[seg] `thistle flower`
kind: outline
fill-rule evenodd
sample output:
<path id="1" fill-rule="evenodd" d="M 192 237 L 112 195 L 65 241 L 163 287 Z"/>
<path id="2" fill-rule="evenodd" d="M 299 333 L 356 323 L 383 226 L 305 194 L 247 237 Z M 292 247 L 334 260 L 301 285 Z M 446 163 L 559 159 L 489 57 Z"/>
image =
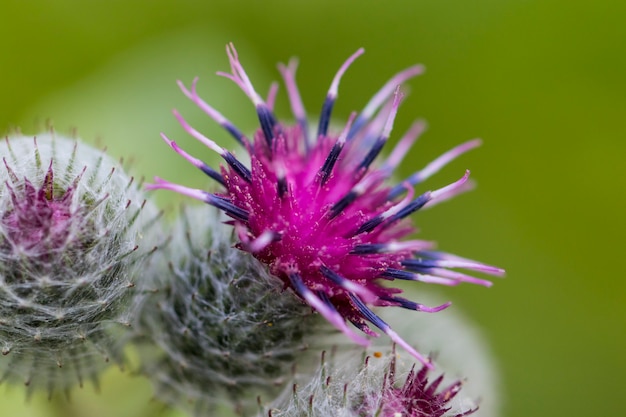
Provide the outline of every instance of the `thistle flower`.
<path id="1" fill-rule="evenodd" d="M 117 163 L 100 151 L 74 140 L 49 133 L 33 137 L 12 137 L 0 144 L 4 167 L 0 172 L 0 348 L 3 355 L 0 359 L 0 381 L 23 382 L 29 386 L 28 393 L 37 387 L 45 387 L 50 393 L 57 389 L 63 390 L 88 378 L 94 379 L 110 359 L 120 363 L 122 357 L 109 333 L 129 323 L 126 310 L 135 280 L 134 274 L 152 243 L 143 241 L 143 234 L 156 217 L 156 209 L 146 204 L 138 185 L 120 169 Z"/>
<path id="2" fill-rule="evenodd" d="M 169 189 L 203 201 L 222 210 L 231 218 L 239 239 L 239 247 L 268 265 L 270 271 L 331 323 L 357 343 L 367 346 L 368 340 L 347 325 L 347 320 L 367 335 L 378 336 L 368 325 L 375 326 L 428 367 L 429 361 L 405 341 L 385 322 L 371 310 L 370 306 L 395 306 L 423 312 L 436 312 L 448 307 L 448 303 L 433 308 L 399 297 L 400 289 L 382 286 L 380 281 L 396 279 L 450 285 L 466 282 L 487 286 L 492 283 L 454 270 L 458 268 L 478 271 L 493 275 L 502 275 L 501 269 L 445 253 L 432 251 L 432 243 L 420 240 L 400 240 L 415 231 L 407 217 L 424 207 L 447 199 L 469 188 L 468 171 L 457 181 L 445 187 L 415 197 L 413 187 L 425 180 L 454 158 L 480 144 L 479 140 L 469 141 L 447 152 L 396 186 L 387 186 L 386 181 L 424 128 L 418 121 L 407 132 L 385 162 L 376 168 L 373 163 L 389 138 L 402 96 L 398 86 L 423 70 L 419 65 L 398 73 L 379 90 L 359 114 L 353 113 L 340 134 L 329 133 L 329 125 L 341 78 L 353 61 L 364 52 L 361 48 L 343 64 L 333 79 L 323 104 L 317 130 L 313 135 L 308 131 L 307 116 L 295 82 L 296 60 L 280 66 L 296 121 L 293 126 L 280 123 L 272 111 L 277 88 L 272 87 L 268 99 L 264 101 L 254 88 L 231 43 L 227 48 L 232 73 L 217 73 L 236 83 L 254 104 L 261 127 L 250 140 L 230 121 L 198 96 L 195 79 L 190 90 L 179 81 L 179 86 L 186 96 L 232 135 L 249 153 L 252 166 L 248 168 L 231 153 L 189 125 L 176 110 L 174 114 L 186 132 L 220 155 L 226 163 L 219 173 L 187 153 L 163 133 L 162 138 L 177 152 L 223 187 L 223 191 L 215 193 L 185 187 L 156 178 L 150 189 Z"/>
<path id="3" fill-rule="evenodd" d="M 473 414 L 478 408 L 471 399 L 458 396 L 463 386 L 462 380 L 454 380 L 441 387 L 445 375 L 439 375 L 433 379 L 427 366 L 423 365 L 417 371 L 414 363 L 401 355 L 397 355 L 394 346 L 385 353 L 378 351 L 372 352 L 368 355 L 342 355 L 336 358 L 331 354 L 330 360 L 326 359 L 326 354 L 322 353 L 322 361 L 316 373 L 311 380 L 302 384 L 296 384 L 268 409 L 262 412 L 264 417 L 323 417 L 328 416 L 349 417 L 460 417 Z"/>
<path id="4" fill-rule="evenodd" d="M 312 315 L 310 309 L 292 294 L 280 294 L 282 287 L 280 280 L 270 275 L 261 263 L 249 254 L 232 247 L 234 243 L 232 229 L 221 223 L 217 212 L 208 216 L 204 206 L 196 206 L 185 209 L 174 225 L 172 240 L 158 259 L 168 259 L 169 267 L 158 262 L 151 262 L 145 275 L 152 279 L 146 285 L 146 295 L 134 325 L 141 361 L 141 370 L 153 381 L 159 399 L 175 406 L 186 408 L 198 415 L 212 415 L 221 407 L 234 408 L 243 413 L 256 409 L 255 396 L 262 394 L 273 398 L 288 380 L 296 360 L 301 366 L 304 352 L 311 341 L 310 336 L 317 323 L 317 315 Z"/>

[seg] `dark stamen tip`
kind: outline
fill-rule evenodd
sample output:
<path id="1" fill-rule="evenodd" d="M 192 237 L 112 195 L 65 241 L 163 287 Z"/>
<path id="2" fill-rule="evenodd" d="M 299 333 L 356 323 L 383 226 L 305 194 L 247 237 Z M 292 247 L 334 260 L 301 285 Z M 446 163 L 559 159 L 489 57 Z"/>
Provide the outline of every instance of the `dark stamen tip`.
<path id="1" fill-rule="evenodd" d="M 383 137 L 379 137 L 376 141 L 361 163 L 359 165 L 357 171 L 361 171 L 363 169 L 368 169 L 369 167 L 376 158 L 382 149 L 386 142 L 387 138 Z"/>
<path id="2" fill-rule="evenodd" d="M 251 174 L 250 170 L 246 167 L 230 152 L 226 151 L 222 156 L 228 164 L 232 167 L 234 171 L 242 177 L 246 182 L 251 183 Z"/>
<path id="3" fill-rule="evenodd" d="M 347 136 L 347 140 L 351 140 L 361 129 L 367 122 L 367 118 L 360 114 L 359 114 L 352 125 L 349 131 Z"/>
<path id="4" fill-rule="evenodd" d="M 280 198 L 284 197 L 288 190 L 288 185 L 286 179 L 287 178 L 278 178 L 277 183 L 277 190 L 279 198 Z"/>
<path id="5" fill-rule="evenodd" d="M 320 117 L 318 128 L 318 137 L 327 135 L 328 128 L 332 112 L 333 107 L 335 102 L 335 97 L 329 95 L 326 98 L 323 105 Z"/>
<path id="6" fill-rule="evenodd" d="M 380 274 L 380 277 L 390 279 L 395 279 L 406 280 L 415 281 L 415 275 L 411 272 L 403 270 L 391 268 L 387 268 L 385 271 Z"/>
<path id="7" fill-rule="evenodd" d="M 406 190 L 406 187 L 402 184 L 398 184 L 391 189 L 387 197 L 388 202 L 389 201 L 393 200 L 400 195 Z"/>
<path id="8" fill-rule="evenodd" d="M 404 207 L 392 216 L 390 218 L 388 223 L 390 224 L 406 217 L 418 210 L 422 208 L 427 202 L 431 200 L 431 192 L 426 192 L 420 196 Z"/>
<path id="9" fill-rule="evenodd" d="M 363 233 L 368 233 L 375 229 L 375 228 L 383 222 L 384 218 L 380 215 L 377 216 L 369 220 L 359 227 L 355 233 L 355 235 L 357 235 Z"/>
<path id="10" fill-rule="evenodd" d="M 321 185 L 324 185 L 328 180 L 335 164 L 343 148 L 342 144 L 336 142 L 333 146 L 322 167 L 318 173 L 318 177 Z"/>
<path id="11" fill-rule="evenodd" d="M 375 254 L 380 253 L 384 248 L 387 244 L 359 244 L 354 247 L 350 252 L 350 254 L 358 255 Z"/>
<path id="12" fill-rule="evenodd" d="M 338 215 L 358 197 L 358 194 L 354 191 L 350 191 L 336 203 L 331 207 L 330 212 L 330 218 L 333 219 Z"/>
<path id="13" fill-rule="evenodd" d="M 245 146 L 245 144 L 244 135 L 233 125 L 229 123 L 224 123 L 222 126 L 234 139 L 242 145 Z"/>
<path id="14" fill-rule="evenodd" d="M 204 163 L 200 168 L 202 172 L 217 182 L 221 185 L 226 188 L 228 188 L 224 179 L 222 175 Z"/>
<path id="15" fill-rule="evenodd" d="M 274 127 L 276 123 L 276 120 L 270 109 L 264 104 L 257 106 L 257 113 L 260 124 L 265 138 L 270 151 L 271 153 L 272 151 L 274 135 Z"/>
<path id="16" fill-rule="evenodd" d="M 205 202 L 210 204 L 224 211 L 228 215 L 233 218 L 244 222 L 247 222 L 249 218 L 249 212 L 235 205 L 227 199 L 223 197 L 213 194 L 207 192 Z"/>
<path id="17" fill-rule="evenodd" d="M 355 306 L 361 313 L 365 318 L 385 333 L 389 329 L 389 325 L 378 316 L 363 303 L 356 295 L 350 294 L 351 301 L 353 302 Z"/>

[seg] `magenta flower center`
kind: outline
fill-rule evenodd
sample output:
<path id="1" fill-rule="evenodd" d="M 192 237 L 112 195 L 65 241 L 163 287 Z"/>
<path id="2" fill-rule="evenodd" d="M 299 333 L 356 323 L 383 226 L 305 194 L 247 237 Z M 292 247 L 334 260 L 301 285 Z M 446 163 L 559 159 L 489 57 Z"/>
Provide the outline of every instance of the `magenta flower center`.
<path id="1" fill-rule="evenodd" d="M 382 180 L 374 181 L 359 197 L 340 211 L 338 209 L 342 197 L 348 195 L 366 172 L 359 172 L 347 161 L 342 161 L 324 182 L 324 173 L 311 167 L 321 167 L 338 138 L 329 136 L 321 137 L 317 145 L 307 153 L 303 153 L 298 145 L 302 138 L 301 129 L 285 127 L 281 134 L 277 132 L 271 153 L 261 131 L 256 133 L 252 152 L 251 182 L 245 181 L 232 170 L 224 168 L 223 174 L 229 193 L 222 195 L 250 213 L 245 233 L 240 236 L 243 241 L 266 235 L 271 241 L 254 255 L 270 266 L 271 272 L 282 279 L 286 285 L 291 285 L 290 275 L 299 274 L 303 283 L 312 291 L 321 292 L 340 308 L 343 316 L 356 323 L 363 324 L 362 315 L 350 302 L 350 294 L 356 289 L 367 303 L 392 297 L 396 290 L 380 286 L 375 279 L 388 268 L 398 268 L 402 259 L 412 255 L 410 249 L 382 255 L 361 256 L 353 251 L 361 245 L 385 243 L 400 238 L 414 230 L 407 221 L 391 222 L 368 233 L 359 233 L 358 226 L 391 208 L 395 204 L 385 201 L 390 189 L 381 184 Z M 338 285 L 322 271 L 333 271 L 335 275 L 354 277 L 350 290 Z M 282 190 L 280 183 L 286 184 Z"/>
<path id="2" fill-rule="evenodd" d="M 13 207 L 2 214 L 1 222 L 7 242 L 20 251 L 36 255 L 47 253 L 63 248 L 70 234 L 72 222 L 77 221 L 71 210 L 72 197 L 74 191 L 72 187 L 67 188 L 59 197 L 55 195 L 53 172 L 51 165 L 39 190 L 27 178 L 15 188 L 11 187 L 8 182 L 5 184 L 10 194 Z"/>

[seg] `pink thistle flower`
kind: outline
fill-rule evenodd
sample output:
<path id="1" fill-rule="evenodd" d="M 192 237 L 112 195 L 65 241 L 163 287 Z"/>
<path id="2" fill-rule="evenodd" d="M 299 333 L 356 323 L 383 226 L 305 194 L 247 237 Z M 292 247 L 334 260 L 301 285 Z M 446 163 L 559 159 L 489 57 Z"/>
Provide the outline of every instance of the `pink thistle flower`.
<path id="1" fill-rule="evenodd" d="M 340 134 L 329 133 L 329 125 L 341 78 L 353 61 L 365 51 L 361 48 L 343 64 L 333 79 L 322 108 L 317 133 L 309 133 L 306 114 L 295 80 L 297 61 L 279 66 L 297 124 L 287 125 L 279 122 L 272 111 L 276 88 L 272 87 L 267 102 L 257 93 L 241 64 L 234 46 L 230 44 L 227 48 L 231 73 L 217 73 L 236 83 L 253 102 L 261 127 L 250 140 L 224 116 L 200 98 L 196 91 L 197 77 L 189 90 L 180 80 L 178 85 L 186 96 L 232 135 L 250 153 L 251 167 L 247 167 L 231 153 L 190 126 L 178 112 L 173 113 L 186 132 L 220 155 L 226 162 L 220 173 L 188 154 L 163 133 L 162 138 L 178 153 L 221 185 L 225 191 L 216 193 L 185 187 L 156 178 L 150 189 L 169 189 L 205 202 L 222 210 L 231 218 L 240 242 L 238 246 L 268 265 L 271 272 L 332 324 L 358 344 L 367 345 L 368 341 L 345 323 L 350 322 L 367 335 L 378 336 L 368 325 L 374 325 L 428 367 L 432 367 L 429 360 L 408 344 L 371 310 L 369 306 L 395 306 L 423 312 L 438 312 L 451 304 L 429 307 L 397 296 L 402 290 L 381 285 L 381 281 L 397 279 L 451 285 L 467 282 L 487 286 L 492 283 L 454 270 L 458 268 L 478 271 L 493 275 L 503 275 L 501 269 L 444 253 L 431 251 L 433 243 L 420 240 L 400 241 L 415 231 L 407 217 L 423 207 L 448 199 L 470 188 L 469 170 L 457 181 L 445 187 L 415 197 L 413 187 L 430 177 L 451 160 L 480 144 L 479 140 L 469 141 L 447 152 L 396 186 L 390 187 L 385 183 L 425 127 L 417 121 L 404 136 L 386 161 L 378 167 L 372 165 L 389 138 L 402 96 L 399 85 L 424 71 L 419 65 L 408 68 L 391 78 L 373 97 L 360 114 L 353 113 Z"/>

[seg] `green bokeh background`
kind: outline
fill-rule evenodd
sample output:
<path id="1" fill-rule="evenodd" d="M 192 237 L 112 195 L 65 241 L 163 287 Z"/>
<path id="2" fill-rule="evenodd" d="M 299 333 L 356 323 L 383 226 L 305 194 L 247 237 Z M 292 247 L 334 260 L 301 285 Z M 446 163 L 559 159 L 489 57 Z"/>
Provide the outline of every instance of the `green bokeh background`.
<path id="1" fill-rule="evenodd" d="M 338 66 L 361 45 L 368 51 L 350 69 L 342 83 L 335 115 L 342 119 L 361 106 L 391 74 L 419 61 L 427 65 L 427 74 L 409 83 L 411 91 L 397 118 L 395 140 L 416 116 L 428 120 L 429 129 L 402 166 L 405 175 L 458 143 L 474 137 L 483 137 L 484 146 L 454 162 L 429 183 L 434 188 L 456 179 L 468 167 L 479 184 L 478 190 L 415 216 L 425 238 L 436 239 L 445 250 L 505 267 L 509 274 L 489 290 L 470 286 L 439 290 L 482 326 L 502 371 L 504 417 L 625 415 L 620 391 L 626 387 L 626 280 L 615 262 L 624 256 L 626 183 L 622 161 L 626 153 L 626 11 L 625 1 L 540 0 L 288 1 L 167 1 L 163 0 L 49 1 L 0 0 L 0 133 L 19 125 L 25 133 L 37 133 L 50 118 L 57 132 L 76 130 L 83 139 L 106 145 L 114 156 L 133 156 L 135 173 L 150 177 L 157 175 L 193 186 L 206 186 L 206 181 L 159 140 L 159 131 L 166 131 L 196 155 L 210 154 L 183 134 L 169 111 L 177 106 L 200 130 L 224 144 L 233 143 L 178 92 L 174 81 L 201 77 L 199 88 L 204 97 L 249 132 L 255 125 L 253 108 L 231 82 L 214 76 L 214 71 L 228 69 L 223 45 L 232 40 L 259 91 L 267 91 L 270 81 L 279 78 L 274 64 L 297 54 L 301 64 L 297 79 L 309 111 L 316 111 Z M 25 405 L 21 387 L 0 390 L 0 414 L 16 416 L 180 416 L 176 411 L 162 411 L 146 381 L 113 370 L 104 377 L 100 396 L 88 387 L 74 394 L 70 408 L 37 397 Z M 156 195 L 164 206 L 176 205 L 171 193 Z M 289 115 L 286 100 L 281 96 L 277 112 Z"/>

